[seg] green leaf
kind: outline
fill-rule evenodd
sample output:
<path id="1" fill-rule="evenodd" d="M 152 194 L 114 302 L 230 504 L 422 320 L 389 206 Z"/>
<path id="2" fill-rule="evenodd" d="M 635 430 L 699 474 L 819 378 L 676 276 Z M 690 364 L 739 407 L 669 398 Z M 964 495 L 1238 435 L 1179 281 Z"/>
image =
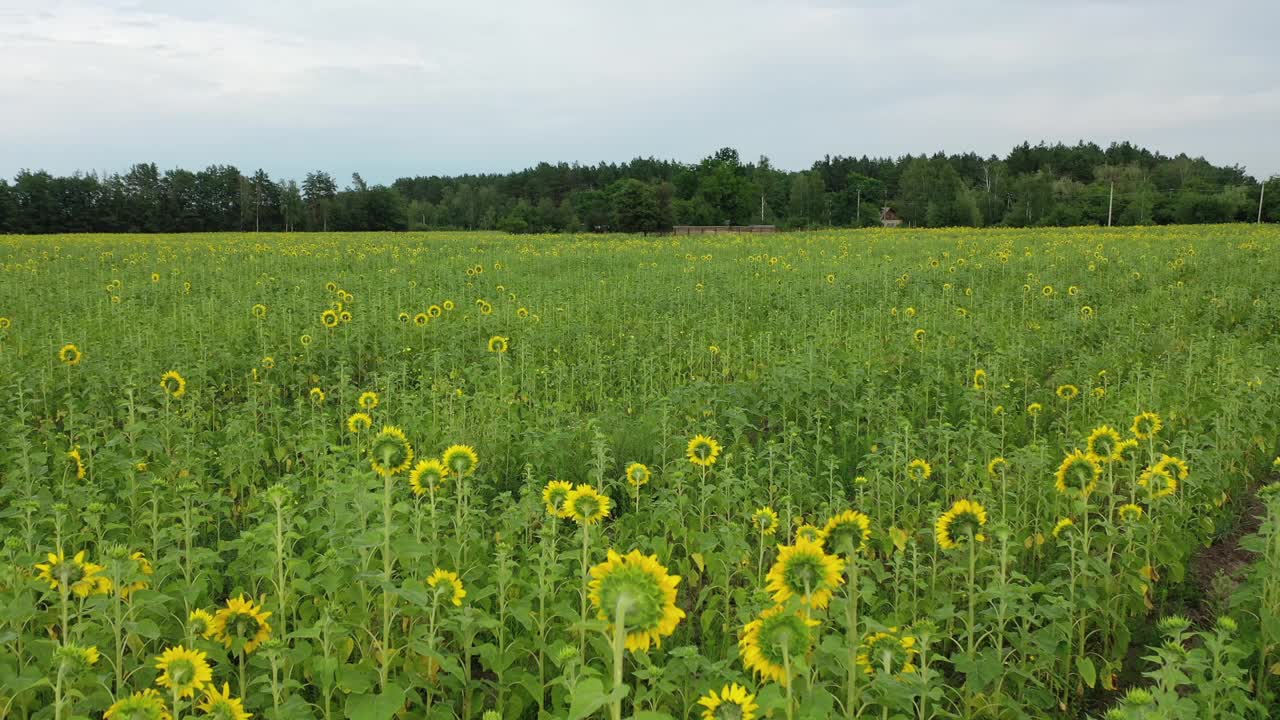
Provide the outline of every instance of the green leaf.
<path id="1" fill-rule="evenodd" d="M 346 704 L 346 717 L 350 720 L 391 720 L 397 711 L 403 707 L 405 700 L 405 690 L 393 683 L 388 684 L 385 692 L 375 694 L 354 696 L 349 699 Z"/>
<path id="2" fill-rule="evenodd" d="M 596 678 L 590 678 L 580 681 L 573 690 L 570 704 L 568 720 L 581 720 L 589 716 L 605 704 L 608 700 L 609 696 L 604 692 L 602 682 Z"/>
<path id="3" fill-rule="evenodd" d="M 1086 686 L 1090 688 L 1094 688 L 1097 680 L 1096 669 L 1091 659 L 1085 656 L 1077 657 L 1076 665 Z"/>

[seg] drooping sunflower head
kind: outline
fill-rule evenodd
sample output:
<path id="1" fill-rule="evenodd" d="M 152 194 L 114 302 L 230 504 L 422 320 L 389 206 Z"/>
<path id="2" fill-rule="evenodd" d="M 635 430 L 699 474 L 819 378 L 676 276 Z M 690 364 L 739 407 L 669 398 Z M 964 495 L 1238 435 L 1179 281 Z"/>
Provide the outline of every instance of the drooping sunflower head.
<path id="1" fill-rule="evenodd" d="M 752 515 L 752 522 L 758 532 L 763 535 L 774 535 L 779 525 L 779 516 L 771 507 L 765 506 L 756 510 Z"/>
<path id="2" fill-rule="evenodd" d="M 856 510 L 845 510 L 829 519 L 821 532 L 822 545 L 834 552 L 847 556 L 859 553 L 865 548 L 871 534 L 869 516 Z"/>
<path id="3" fill-rule="evenodd" d="M 1098 461 L 1110 463 L 1120 460 L 1122 452 L 1120 447 L 1123 442 L 1120 433 L 1115 429 L 1105 424 L 1094 429 L 1087 439 L 1087 453 L 1095 457 Z"/>
<path id="4" fill-rule="evenodd" d="M 932 469 L 930 464 L 926 461 L 922 459 L 914 459 L 907 464 L 906 473 L 908 478 L 913 481 L 922 482 L 930 478 L 932 474 Z"/>
<path id="5" fill-rule="evenodd" d="M 242 700 L 231 695 L 228 684 L 224 683 L 220 692 L 216 687 L 211 685 L 208 689 L 198 708 L 205 716 L 217 720 L 250 720 L 252 714 L 246 712 Z"/>
<path id="6" fill-rule="evenodd" d="M 1041 412 L 1043 408 L 1041 404 L 1037 402 L 1033 402 L 1028 405 L 1026 409 L 1028 415 L 1034 418 L 1038 416 Z"/>
<path id="7" fill-rule="evenodd" d="M 79 446 L 75 446 L 67 452 L 67 458 L 71 461 L 70 468 L 74 470 L 75 474 L 77 480 L 84 480 L 87 474 L 87 470 L 84 464 L 82 454 Z"/>
<path id="8" fill-rule="evenodd" d="M 566 497 L 564 501 L 565 516 L 572 519 L 581 525 L 592 525 L 606 517 L 610 513 L 611 502 L 608 496 L 601 494 L 591 485 L 581 484 L 575 487 Z"/>
<path id="9" fill-rule="evenodd" d="M 986 388 L 987 382 L 987 374 L 985 370 L 981 368 L 979 368 L 974 371 L 972 381 L 973 388 L 977 390 L 982 390 Z"/>
<path id="10" fill-rule="evenodd" d="M 1075 527 L 1074 519 L 1069 518 L 1060 518 L 1051 533 L 1054 538 L 1058 538 L 1065 532 Z"/>
<path id="11" fill-rule="evenodd" d="M 400 428 L 393 426 L 384 426 L 371 442 L 369 449 L 371 467 L 375 472 L 384 477 L 390 477 L 405 471 L 410 467 L 415 453 L 405 434 Z"/>
<path id="12" fill-rule="evenodd" d="M 982 531 L 987 521 L 987 514 L 985 509 L 980 503 L 967 499 L 956 500 L 952 507 L 939 517 L 935 524 L 935 537 L 940 549 L 949 550 L 957 548 L 959 544 L 971 539 L 976 542 L 984 542 L 986 538 Z"/>
<path id="13" fill-rule="evenodd" d="M 358 397 L 358 406 L 365 411 L 375 409 L 380 403 L 380 399 L 377 393 L 372 391 L 365 391 Z"/>
<path id="14" fill-rule="evenodd" d="M 487 347 L 489 352 L 500 354 L 507 352 L 508 346 L 508 338 L 494 335 L 489 339 Z"/>
<path id="15" fill-rule="evenodd" d="M 1118 516 L 1121 521 L 1127 523 L 1135 522 L 1141 519 L 1144 514 L 1143 508 L 1139 505 L 1132 503 L 1127 503 L 1122 505 L 1118 509 Z"/>
<path id="16" fill-rule="evenodd" d="M 428 586 L 436 590 L 437 595 L 444 597 L 455 606 L 460 606 L 467 593 L 457 573 L 436 568 L 428 578 L 427 582 Z"/>
<path id="17" fill-rule="evenodd" d="M 719 692 L 712 690 L 698 700 L 698 704 L 703 706 L 701 720 L 754 720 L 758 706 L 755 701 L 755 695 L 748 693 L 747 689 L 736 683 L 725 685 Z"/>
<path id="18" fill-rule="evenodd" d="M 1161 417 L 1157 414 L 1153 412 L 1144 412 L 1134 417 L 1131 431 L 1135 438 L 1142 440 L 1151 439 L 1162 429 L 1163 425 Z"/>
<path id="19" fill-rule="evenodd" d="M 877 632 L 867 636 L 860 645 L 856 661 L 867 675 L 886 674 L 890 676 L 898 676 L 915 672 L 914 660 L 917 653 L 916 640 L 913 636 L 901 633 L 897 627 L 891 627 L 887 631 Z"/>
<path id="20" fill-rule="evenodd" d="M 143 691 L 135 693 L 129 697 L 118 700 L 107 709 L 104 714 L 105 720 L 171 720 L 171 716 L 163 698 L 155 689 L 149 688 Z"/>
<path id="21" fill-rule="evenodd" d="M 157 659 L 156 668 L 162 672 L 156 679 L 156 683 L 183 698 L 190 698 L 212 681 L 212 670 L 208 663 L 204 652 L 185 648 L 180 645 L 166 649 Z"/>
<path id="22" fill-rule="evenodd" d="M 998 478 L 1007 472 L 1008 464 L 1004 457 L 995 457 L 987 464 L 987 472 L 989 476 Z"/>
<path id="23" fill-rule="evenodd" d="M 66 365 L 71 366 L 75 366 L 79 364 L 83 358 L 83 354 L 75 344 L 68 343 L 61 347 L 58 353 L 59 360 Z"/>
<path id="24" fill-rule="evenodd" d="M 349 416 L 346 423 L 348 430 L 353 433 L 359 433 L 369 429 L 373 423 L 371 416 L 363 412 L 356 412 Z"/>
<path id="25" fill-rule="evenodd" d="M 271 627 L 268 620 L 272 613 L 264 611 L 252 601 L 241 596 L 227 600 L 226 606 L 218 610 L 210 627 L 210 638 L 223 643 L 228 649 L 246 654 L 250 654 L 271 637 Z"/>
<path id="26" fill-rule="evenodd" d="M 790 682 L 786 669 L 787 657 L 799 657 L 808 654 L 814 639 L 814 629 L 820 623 L 800 613 L 788 611 L 784 605 L 777 605 L 763 612 L 744 627 L 739 643 L 739 651 L 745 667 L 765 679 L 787 686 Z"/>
<path id="27" fill-rule="evenodd" d="M 623 556 L 609 549 L 606 561 L 591 568 L 588 593 L 598 618 L 613 625 L 621 614 L 623 627 L 626 631 L 625 647 L 632 651 L 647 651 L 651 645 L 660 646 L 662 638 L 671 635 L 685 614 L 676 604 L 676 589 L 681 577 L 670 575 L 655 557 L 634 550 Z"/>
<path id="28" fill-rule="evenodd" d="M 185 395 L 187 382 L 176 370 L 169 370 L 163 374 L 160 381 L 160 385 L 166 394 L 175 399 L 181 398 Z"/>
<path id="29" fill-rule="evenodd" d="M 628 465 L 625 472 L 628 483 L 637 488 L 648 483 L 651 478 L 651 472 L 647 466 L 637 462 L 633 462 Z"/>
<path id="30" fill-rule="evenodd" d="M 1187 463 L 1181 459 L 1173 456 L 1162 454 L 1160 460 L 1156 463 L 1156 467 L 1165 470 L 1177 480 L 1182 481 L 1187 480 L 1190 471 Z"/>
<path id="31" fill-rule="evenodd" d="M 418 462 L 409 475 L 409 483 L 412 490 L 419 497 L 439 489 L 442 487 L 449 471 L 439 460 L 432 458 Z"/>
<path id="32" fill-rule="evenodd" d="M 100 654 L 96 646 L 83 646 L 73 643 L 67 643 L 58 647 L 54 653 L 55 666 L 68 675 L 77 675 L 88 671 L 100 660 Z"/>
<path id="33" fill-rule="evenodd" d="M 266 304 L 258 303 L 252 306 L 251 311 L 253 317 L 260 319 L 264 319 L 267 315 L 268 310 Z"/>
<path id="34" fill-rule="evenodd" d="M 79 551 L 72 559 L 67 559 L 63 552 L 47 554 L 47 562 L 36 564 L 35 569 L 39 571 L 37 578 L 47 583 L 53 591 L 66 587 L 68 591 L 81 598 L 109 593 L 113 587 L 111 581 L 103 572 L 103 566 L 86 561 L 86 551 Z"/>
<path id="35" fill-rule="evenodd" d="M 716 462 L 722 449 L 719 443 L 709 436 L 698 434 L 688 442 L 686 449 L 686 454 L 690 462 L 701 467 L 709 467 Z"/>
<path id="36" fill-rule="evenodd" d="M 542 498 L 547 511 L 552 517 L 565 518 L 571 517 L 566 505 L 566 500 L 573 490 L 572 484 L 566 481 L 554 480 L 547 483 L 542 492 Z"/>
<path id="37" fill-rule="evenodd" d="M 1175 495 L 1178 486 L 1178 482 L 1169 469 L 1158 464 L 1144 470 L 1139 477 L 1138 484 L 1146 490 L 1151 501 Z"/>
<path id="38" fill-rule="evenodd" d="M 913 334 L 913 340 L 918 346 L 923 347 L 926 337 L 926 331 L 922 328 L 917 328 Z"/>
<path id="39" fill-rule="evenodd" d="M 844 560 L 838 556 L 827 554 L 819 542 L 798 538 L 795 544 L 790 546 L 779 546 L 779 555 L 766 577 L 766 588 L 776 603 L 784 603 L 792 597 L 798 597 L 802 604 L 815 609 L 825 608 L 829 603 L 833 590 L 843 583 Z"/>
<path id="40" fill-rule="evenodd" d="M 446 449 L 442 455 L 442 462 L 454 476 L 465 477 L 474 473 L 478 463 L 478 455 L 472 447 L 467 445 L 453 445 Z"/>
<path id="41" fill-rule="evenodd" d="M 319 405 L 325 403 L 326 396 L 323 390 L 317 386 L 310 389 L 309 394 L 310 401 L 314 404 Z"/>
<path id="42" fill-rule="evenodd" d="M 191 636 L 197 636 L 207 638 L 211 637 L 214 620 L 214 616 L 202 608 L 190 611 L 187 622 L 187 629 Z"/>
<path id="43" fill-rule="evenodd" d="M 1079 389 L 1075 385 L 1067 384 L 1057 386 L 1056 394 L 1060 399 L 1068 401 L 1074 400 L 1079 394 Z"/>
<path id="44" fill-rule="evenodd" d="M 1086 498 L 1091 494 L 1098 484 L 1102 469 L 1098 461 L 1090 454 L 1075 450 L 1064 458 L 1055 475 L 1055 487 L 1061 493 Z"/>

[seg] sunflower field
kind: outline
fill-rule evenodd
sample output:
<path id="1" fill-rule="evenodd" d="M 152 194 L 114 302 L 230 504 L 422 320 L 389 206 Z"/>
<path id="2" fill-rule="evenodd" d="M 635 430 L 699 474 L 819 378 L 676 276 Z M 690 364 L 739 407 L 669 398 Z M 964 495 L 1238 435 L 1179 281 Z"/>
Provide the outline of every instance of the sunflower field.
<path id="1" fill-rule="evenodd" d="M 1120 229 L 859 231 L 681 237 L 456 233 L 0 236 L 0 719 L 430 719 L 1081 718 L 1263 718 L 1280 703 L 1280 495 L 1271 485 L 1280 434 L 1280 229 L 1243 225 Z M 1202 554 L 1236 538 L 1256 561 L 1210 578 Z"/>

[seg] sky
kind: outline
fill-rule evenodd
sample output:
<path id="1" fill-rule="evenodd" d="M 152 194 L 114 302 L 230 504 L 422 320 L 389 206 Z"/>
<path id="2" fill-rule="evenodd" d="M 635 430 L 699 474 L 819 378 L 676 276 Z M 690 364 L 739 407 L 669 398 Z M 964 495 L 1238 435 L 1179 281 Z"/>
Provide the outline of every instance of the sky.
<path id="1" fill-rule="evenodd" d="M 1194 2 L 1167 0 L 953 2 L 790 0 L 583 1 L 263 0 L 0 0 L 0 177 L 22 169 L 123 171 L 136 161 L 192 169 L 222 162 L 288 179 L 322 168 L 344 181 L 354 171 L 373 183 L 404 176 L 511 171 L 542 162 L 620 162 L 640 155 L 694 162 L 727 145 L 747 160 L 766 155 L 782 169 L 803 169 L 825 154 L 887 156 L 939 151 L 1004 155 L 1020 141 L 1130 141 L 1170 154 L 1182 152 L 1220 164 L 1240 164 L 1257 177 L 1280 172 L 1280 5 L 1273 0 Z"/>

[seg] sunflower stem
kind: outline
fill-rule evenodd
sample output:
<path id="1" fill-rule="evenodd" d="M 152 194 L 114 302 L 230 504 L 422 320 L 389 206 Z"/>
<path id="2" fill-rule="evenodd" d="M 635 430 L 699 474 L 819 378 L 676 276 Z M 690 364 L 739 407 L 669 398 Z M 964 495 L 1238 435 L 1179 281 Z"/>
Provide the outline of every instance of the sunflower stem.
<path id="1" fill-rule="evenodd" d="M 793 720 L 794 714 L 792 688 L 793 680 L 792 676 L 789 649 L 789 642 L 785 641 L 782 644 L 784 675 L 784 682 L 786 705 L 786 716 L 787 720 Z"/>
<path id="2" fill-rule="evenodd" d="M 858 633 L 858 616 L 860 595 L 859 591 L 857 553 L 850 553 L 846 569 L 848 598 L 846 607 L 848 657 L 845 717 L 851 719 L 856 717 L 858 690 L 857 676 L 858 672 L 856 658 L 860 640 Z"/>
<path id="3" fill-rule="evenodd" d="M 618 689 L 623 687 L 623 668 L 626 632 L 625 631 L 625 617 L 627 606 L 624 597 L 620 597 L 617 604 L 612 643 L 613 647 L 613 691 L 614 697 L 611 708 L 611 715 L 613 720 L 622 720 L 622 695 L 618 693 Z"/>

